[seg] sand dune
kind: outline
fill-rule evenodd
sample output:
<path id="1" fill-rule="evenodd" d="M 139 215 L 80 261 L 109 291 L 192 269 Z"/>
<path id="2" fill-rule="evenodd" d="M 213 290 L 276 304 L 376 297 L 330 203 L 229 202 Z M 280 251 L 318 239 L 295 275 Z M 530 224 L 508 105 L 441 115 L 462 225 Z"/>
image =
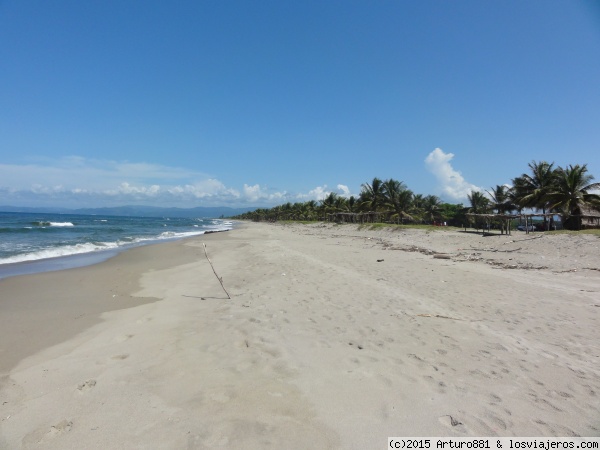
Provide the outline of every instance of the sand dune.
<path id="1" fill-rule="evenodd" d="M 246 224 L 233 231 L 133 250 L 94 267 L 0 280 L 0 309 L 11 304 L 12 335 L 23 329 L 38 340 L 22 349 L 14 335 L 10 348 L 3 344 L 0 355 L 5 362 L 0 383 L 0 448 L 88 449 L 273 448 L 384 448 L 387 436 L 600 436 L 600 239 L 594 236 L 542 235 L 483 236 L 456 232 L 361 230 L 355 226 Z M 55 316 L 43 326 L 39 282 L 49 294 L 42 301 L 60 310 L 66 300 L 92 303 L 87 321 L 77 328 L 67 313 Z M 204 256 L 202 242 L 233 299 L 228 300 Z M 28 302 L 38 305 L 32 314 L 38 326 L 29 326 Z M 52 331 L 70 326 L 69 337 Z M 49 336 L 46 346 L 39 333 Z"/>

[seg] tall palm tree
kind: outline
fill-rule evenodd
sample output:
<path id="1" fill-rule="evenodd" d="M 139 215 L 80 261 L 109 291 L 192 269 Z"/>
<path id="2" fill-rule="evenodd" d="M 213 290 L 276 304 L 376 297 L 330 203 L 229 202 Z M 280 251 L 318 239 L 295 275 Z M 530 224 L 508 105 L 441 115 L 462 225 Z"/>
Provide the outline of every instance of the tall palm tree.
<path id="1" fill-rule="evenodd" d="M 522 204 L 522 197 L 526 195 L 525 192 L 525 180 L 521 177 L 517 177 L 512 180 L 513 185 L 508 191 L 510 201 L 514 206 L 514 207 L 520 214 L 523 208 Z"/>
<path id="2" fill-rule="evenodd" d="M 425 202 L 425 198 L 423 194 L 413 194 L 411 209 L 413 217 L 421 221 L 426 221 Z"/>
<path id="3" fill-rule="evenodd" d="M 466 195 L 470 203 L 469 213 L 480 214 L 484 214 L 489 212 L 489 207 L 490 201 L 482 192 L 478 191 L 472 190 L 470 194 Z"/>
<path id="4" fill-rule="evenodd" d="M 378 211 L 384 203 L 385 199 L 383 188 L 383 181 L 375 176 L 370 184 L 368 183 L 361 184 L 361 191 L 359 199 L 362 209 L 369 211 Z"/>
<path id="5" fill-rule="evenodd" d="M 412 205 L 413 193 L 406 186 L 403 182 L 396 180 L 390 178 L 383 183 L 384 205 L 392 212 L 391 217 L 394 220 L 401 222 L 405 219 L 414 220 L 409 211 Z"/>
<path id="6" fill-rule="evenodd" d="M 468 210 L 469 213 L 478 214 L 485 214 L 489 212 L 490 206 L 490 202 L 488 198 L 481 192 L 472 190 L 467 196 L 471 206 Z M 477 228 L 482 224 L 479 221 L 475 220 Z"/>
<path id="7" fill-rule="evenodd" d="M 498 214 L 504 214 L 509 211 L 513 210 L 515 208 L 511 201 L 510 190 L 507 186 L 503 185 L 496 185 L 496 187 L 491 189 L 491 191 L 486 191 L 490 197 L 491 201 L 491 205 L 493 209 L 495 209 Z"/>
<path id="8" fill-rule="evenodd" d="M 566 168 L 559 167 L 556 172 L 556 181 L 551 192 L 547 196 L 550 209 L 560 211 L 563 217 L 563 224 L 565 228 L 577 230 L 581 228 L 581 216 L 583 208 L 590 208 L 600 210 L 600 195 L 588 192 L 592 190 L 600 189 L 600 183 L 592 183 L 593 175 L 589 174 L 587 168 L 587 163 L 582 166 L 578 165 L 570 165 Z"/>
<path id="9" fill-rule="evenodd" d="M 441 201 L 437 196 L 433 195 L 428 195 L 423 198 L 422 205 L 422 210 L 424 217 L 427 221 L 432 223 L 441 218 L 442 214 L 441 205 L 442 205 Z"/>
<path id="10" fill-rule="evenodd" d="M 545 215 L 548 208 L 548 203 L 547 194 L 551 191 L 556 180 L 556 172 L 554 168 L 554 163 L 549 163 L 545 161 L 537 162 L 533 161 L 528 164 L 532 175 L 524 174 L 513 180 L 513 182 L 519 207 L 524 208 L 535 208 L 542 211 Z"/>

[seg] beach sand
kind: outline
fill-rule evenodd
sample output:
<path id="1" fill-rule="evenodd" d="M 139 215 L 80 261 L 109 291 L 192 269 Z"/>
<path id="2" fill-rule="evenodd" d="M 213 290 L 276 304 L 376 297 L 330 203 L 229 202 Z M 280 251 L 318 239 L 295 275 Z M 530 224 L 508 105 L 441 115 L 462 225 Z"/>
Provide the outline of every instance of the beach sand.
<path id="1" fill-rule="evenodd" d="M 451 231 L 360 229 L 355 225 L 245 224 L 233 231 L 133 249 L 94 266 L 0 280 L 0 449 L 202 449 L 225 448 L 360 449 L 385 448 L 388 436 L 600 436 L 600 238 L 589 235 L 548 235 L 514 232 L 512 236 L 489 236 Z M 202 243 L 231 297 L 226 295 L 204 255 Z"/>

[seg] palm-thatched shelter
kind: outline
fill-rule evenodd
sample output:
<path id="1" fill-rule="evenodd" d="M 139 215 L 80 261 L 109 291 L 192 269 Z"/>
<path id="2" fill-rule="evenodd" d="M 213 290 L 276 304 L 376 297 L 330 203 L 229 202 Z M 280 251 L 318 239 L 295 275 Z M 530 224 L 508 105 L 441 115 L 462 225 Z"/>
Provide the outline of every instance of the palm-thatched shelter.
<path id="1" fill-rule="evenodd" d="M 511 234 L 510 223 L 511 225 L 512 220 L 519 217 L 518 215 L 506 214 L 487 214 L 471 213 L 467 213 L 466 216 L 471 219 L 480 220 L 485 221 L 485 226 L 481 228 L 483 228 L 483 234 L 490 233 L 491 225 L 494 223 L 500 224 L 500 229 L 502 235 L 506 232 L 507 236 Z"/>
<path id="2" fill-rule="evenodd" d="M 579 216 L 581 220 L 581 229 L 587 229 L 600 228 L 600 211 L 592 208 L 586 207 L 581 207 L 581 215 Z"/>
<path id="3" fill-rule="evenodd" d="M 546 230 L 550 230 L 552 218 L 558 214 L 554 213 L 538 213 L 516 214 L 483 214 L 467 213 L 466 216 L 470 218 L 482 220 L 486 221 L 486 225 L 483 229 L 483 234 L 489 233 L 492 223 L 499 223 L 500 225 L 501 235 L 505 230 L 507 235 L 511 235 L 511 231 L 510 227 L 512 220 L 517 219 L 524 220 L 525 230 L 527 234 L 530 232 L 530 228 L 533 224 L 533 217 L 541 217 L 545 219 L 550 219 L 550 221 L 545 221 Z M 600 221 L 600 213 L 598 213 L 598 218 Z"/>

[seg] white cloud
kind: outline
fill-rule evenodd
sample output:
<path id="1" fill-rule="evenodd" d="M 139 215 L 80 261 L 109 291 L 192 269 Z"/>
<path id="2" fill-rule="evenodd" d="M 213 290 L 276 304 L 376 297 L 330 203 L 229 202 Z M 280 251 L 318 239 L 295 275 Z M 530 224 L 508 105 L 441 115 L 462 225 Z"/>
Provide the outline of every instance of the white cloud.
<path id="1" fill-rule="evenodd" d="M 21 206 L 65 206 L 69 207 L 121 205 L 131 203 L 164 206 L 197 206 L 201 200 L 203 205 L 245 204 L 247 199 L 236 190 L 226 186 L 220 181 L 201 172 L 182 168 L 147 163 L 110 161 L 106 160 L 89 160 L 75 156 L 53 160 L 41 160 L 31 164 L 0 164 L 0 203 L 7 205 L 13 204 Z"/>
<path id="2" fill-rule="evenodd" d="M 329 195 L 331 191 L 327 190 L 327 184 L 322 186 L 318 186 L 311 190 L 307 193 L 300 193 L 296 195 L 296 201 L 304 201 L 315 200 L 319 201 L 325 199 Z"/>
<path id="3" fill-rule="evenodd" d="M 276 203 L 286 202 L 289 196 L 286 192 L 273 192 L 269 193 L 267 188 L 263 188 L 258 184 L 251 186 L 244 184 L 243 190 L 244 198 L 249 202 L 255 202 L 259 201 L 261 202 Z"/>
<path id="4" fill-rule="evenodd" d="M 467 195 L 473 190 L 482 192 L 481 188 L 466 181 L 460 172 L 456 171 L 453 167 L 450 162 L 455 155 L 451 153 L 445 153 L 439 148 L 437 148 L 429 154 L 425 160 L 427 168 L 436 178 L 439 184 L 441 191 L 441 195 L 453 201 L 463 201 L 467 199 Z"/>
<path id="5" fill-rule="evenodd" d="M 348 186 L 342 184 L 338 184 L 337 187 L 338 191 L 340 191 L 340 195 L 344 197 L 349 197 L 353 194 L 351 194 L 349 189 Z"/>
<path id="6" fill-rule="evenodd" d="M 256 184 L 257 185 L 250 186 L 246 184 L 244 184 L 243 190 L 245 197 L 251 201 L 255 201 L 266 195 L 261 189 L 260 185 Z"/>
<path id="7" fill-rule="evenodd" d="M 327 185 L 318 186 L 311 190 L 307 193 L 302 193 L 296 194 L 295 199 L 297 201 L 304 201 L 315 200 L 320 201 L 324 199 L 332 193 L 333 191 L 329 189 Z M 336 193 L 343 197 L 349 197 L 352 195 L 349 188 L 345 185 L 341 184 L 338 184 Z"/>
<path id="8" fill-rule="evenodd" d="M 290 201 L 321 200 L 331 193 L 325 185 L 316 187 L 305 194 L 291 194 L 285 191 L 276 191 L 260 184 L 244 184 L 240 191 L 226 185 L 219 180 L 201 172 L 182 168 L 139 162 L 100 160 L 91 160 L 75 156 L 53 160 L 39 160 L 32 164 L 0 164 L 0 205 L 29 206 L 97 207 L 133 204 L 150 204 L 156 206 L 177 206 L 181 207 L 206 206 L 273 206 Z M 350 192 L 347 186 L 340 184 L 336 186 L 343 196 L 348 196 Z"/>

